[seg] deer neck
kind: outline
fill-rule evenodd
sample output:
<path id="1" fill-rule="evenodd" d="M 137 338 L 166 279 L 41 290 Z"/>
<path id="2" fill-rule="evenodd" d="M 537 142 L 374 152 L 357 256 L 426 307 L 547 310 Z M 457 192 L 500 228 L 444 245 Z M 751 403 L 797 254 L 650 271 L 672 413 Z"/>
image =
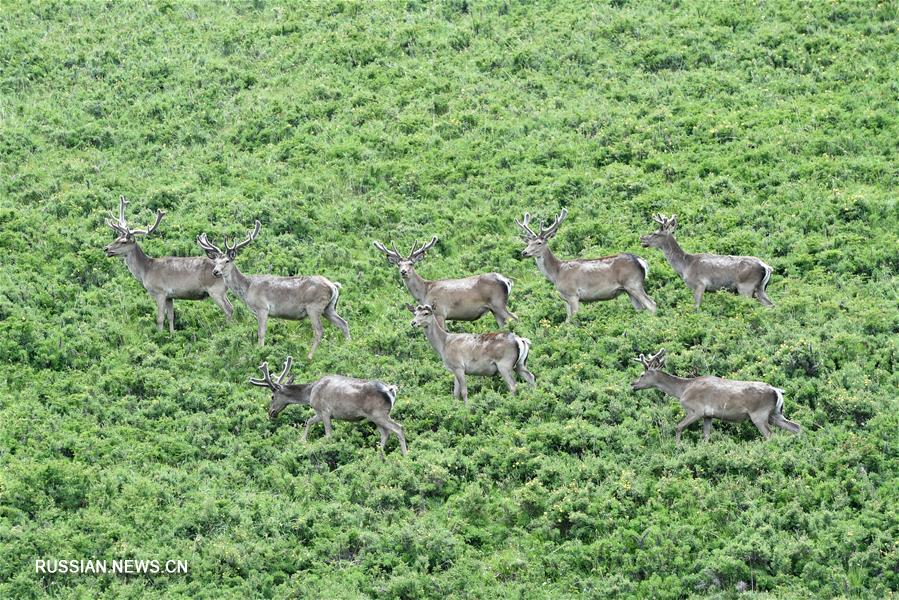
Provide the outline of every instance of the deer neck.
<path id="1" fill-rule="evenodd" d="M 666 259 L 675 271 L 683 278 L 687 262 L 687 255 L 679 245 L 673 235 L 670 235 L 665 238 L 665 241 L 661 247 Z"/>
<path id="2" fill-rule="evenodd" d="M 425 330 L 426 336 L 434 349 L 435 349 L 442 358 L 444 355 L 447 335 L 447 331 L 443 329 L 435 320 L 425 326 Z"/>
<path id="3" fill-rule="evenodd" d="M 238 269 L 237 265 L 232 263 L 232 267 L 226 275 L 224 275 L 225 283 L 229 290 L 246 302 L 247 295 L 250 287 L 250 280 Z"/>
<path id="4" fill-rule="evenodd" d="M 539 269 L 544 275 L 548 279 L 553 282 L 557 280 L 561 267 L 561 262 L 551 251 L 547 244 L 541 253 L 535 256 L 536 263 Z"/>
<path id="5" fill-rule="evenodd" d="M 429 282 L 420 276 L 413 267 L 409 271 L 409 275 L 405 280 L 405 284 L 409 292 L 418 303 L 424 303 L 426 300 Z"/>
<path id="6" fill-rule="evenodd" d="M 683 378 L 674 376 L 667 373 L 659 372 L 658 379 L 654 386 L 666 394 L 681 399 L 686 388 L 693 380 L 689 378 Z"/>
<path id="7" fill-rule="evenodd" d="M 136 242 L 132 251 L 128 252 L 125 256 L 125 262 L 128 269 L 136 278 L 142 282 L 150 268 L 152 259 L 145 254 L 139 245 Z"/>
<path id="8" fill-rule="evenodd" d="M 313 384 L 291 384 L 289 387 L 289 397 L 288 402 L 294 404 L 309 405 L 311 400 L 311 395 Z"/>

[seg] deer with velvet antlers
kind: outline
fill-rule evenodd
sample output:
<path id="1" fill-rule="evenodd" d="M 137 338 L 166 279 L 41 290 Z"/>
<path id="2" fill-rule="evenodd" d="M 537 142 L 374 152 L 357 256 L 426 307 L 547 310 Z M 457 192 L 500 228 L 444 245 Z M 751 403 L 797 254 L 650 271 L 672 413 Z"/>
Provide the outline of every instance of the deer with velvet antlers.
<path id="1" fill-rule="evenodd" d="M 124 196 L 120 196 L 118 219 L 110 218 L 105 221 L 116 233 L 117 238 L 103 249 L 108 257 L 122 256 L 128 269 L 142 284 L 157 305 L 156 323 L 159 330 L 163 330 L 167 316 L 170 332 L 174 332 L 174 299 L 199 300 L 209 297 L 224 311 L 229 321 L 232 314 L 232 307 L 226 296 L 227 288 L 224 282 L 213 275 L 214 263 L 205 257 L 169 257 L 155 258 L 147 256 L 137 242 L 137 236 L 147 236 L 155 231 L 165 214 L 163 210 L 157 210 L 153 225 L 144 229 L 131 229 L 128 225 L 125 216 L 127 202 Z"/>
<path id="2" fill-rule="evenodd" d="M 631 384 L 634 391 L 653 387 L 679 399 L 687 416 L 676 425 L 676 439 L 679 443 L 684 428 L 702 418 L 704 439 L 708 442 L 713 418 L 729 421 L 741 421 L 749 419 L 767 440 L 771 434 L 769 424 L 797 434 L 802 430 L 799 425 L 785 418 L 783 412 L 784 401 L 783 390 L 762 382 L 730 380 L 711 376 L 684 378 L 674 376 L 662 371 L 666 355 L 665 348 L 647 358 L 643 353 L 636 360 L 644 366 L 644 373 Z"/>
<path id="3" fill-rule="evenodd" d="M 288 404 L 309 405 L 316 413 L 305 422 L 305 428 L 301 440 L 306 442 L 311 425 L 322 421 L 326 437 L 330 437 L 332 432 L 332 420 L 356 421 L 367 420 L 377 427 L 381 435 L 380 450 L 382 456 L 390 433 L 395 433 L 399 441 L 402 455 L 406 455 L 407 447 L 402 426 L 389 417 L 396 400 L 397 387 L 374 380 L 367 380 L 335 375 L 327 376 L 309 383 L 295 384 L 293 376 L 288 376 L 294 360 L 289 355 L 280 374 L 275 381 L 270 374 L 267 362 L 263 362 L 259 367 L 264 377 L 249 379 L 250 384 L 270 389 L 272 393 L 268 414 L 270 419 L 275 419 Z"/>
<path id="4" fill-rule="evenodd" d="M 662 250 L 668 262 L 692 291 L 696 308 L 700 307 L 703 295 L 705 291 L 728 290 L 749 298 L 755 297 L 760 304 L 767 307 L 775 306 L 765 293 L 773 268 L 756 257 L 707 254 L 690 254 L 683 251 L 674 237 L 677 225 L 676 214 L 668 219 L 662 215 L 656 215 L 652 218 L 658 225 L 658 229 L 653 233 L 642 237 L 641 242 L 644 247 L 658 248 Z"/>
<path id="5" fill-rule="evenodd" d="M 563 209 L 554 221 L 546 227 L 541 224 L 540 232 L 536 233 L 530 226 L 530 213 L 525 213 L 522 221 L 516 221 L 526 245 L 521 256 L 535 258 L 538 268 L 555 287 L 567 306 L 567 321 L 571 320 L 579 309 L 579 303 L 612 299 L 626 292 L 634 309 L 656 312 L 656 303 L 645 293 L 644 284 L 649 271 L 649 265 L 645 260 L 633 254 L 624 253 L 593 259 L 560 260 L 553 254 L 548 245 L 549 240 L 555 236 L 560 225 L 567 215 L 567 209 Z"/>
<path id="6" fill-rule="evenodd" d="M 261 226 L 257 219 L 253 231 L 241 242 L 231 245 L 225 240 L 225 251 L 210 242 L 204 232 L 196 239 L 199 245 L 214 262 L 213 275 L 222 278 L 230 291 L 243 300 L 256 317 L 258 323 L 257 336 L 259 345 L 264 346 L 268 317 L 297 320 L 309 317 L 315 337 L 306 359 L 311 359 L 323 336 L 322 316 L 341 330 L 346 338 L 350 338 L 348 323 L 336 313 L 340 284 L 321 276 L 306 276 L 288 277 L 268 275 L 244 275 L 237 267 L 234 261 L 239 252 L 257 237 Z"/>
<path id="7" fill-rule="evenodd" d="M 441 326 L 445 327 L 445 320 L 470 321 L 477 320 L 487 312 L 491 312 L 501 328 L 508 319 L 518 319 L 507 307 L 512 284 L 511 280 L 498 273 L 487 273 L 460 279 L 430 280 L 423 279 L 413 267 L 424 258 L 427 251 L 439 241 L 435 235 L 429 243 L 419 246 L 416 242 L 406 257 L 401 255 L 394 242 L 392 250 L 379 241 L 374 241 L 374 246 L 384 254 L 389 263 L 396 266 L 409 292 L 418 303 L 431 305 L 437 311 L 436 316 Z"/>
<path id="8" fill-rule="evenodd" d="M 436 317 L 440 312 L 430 305 L 421 305 L 417 307 L 407 303 L 406 307 L 414 316 L 412 326 L 424 329 L 427 339 L 441 357 L 445 366 L 454 376 L 454 397 L 463 399 L 468 407 L 467 374 L 492 376 L 499 374 L 507 385 L 510 392 L 514 394 L 516 390 L 515 374 L 531 385 L 535 385 L 535 378 L 527 367 L 527 362 L 531 341 L 509 332 L 487 333 L 483 334 L 451 333 L 446 330 Z"/>

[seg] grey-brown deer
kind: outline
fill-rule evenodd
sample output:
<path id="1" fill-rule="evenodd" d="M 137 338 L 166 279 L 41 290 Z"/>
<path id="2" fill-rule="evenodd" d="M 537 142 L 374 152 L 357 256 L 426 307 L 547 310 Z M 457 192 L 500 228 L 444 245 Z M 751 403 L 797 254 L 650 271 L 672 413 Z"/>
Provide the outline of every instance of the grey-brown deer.
<path id="1" fill-rule="evenodd" d="M 489 376 L 499 374 L 505 382 L 510 392 L 514 394 L 516 390 L 515 373 L 531 385 L 535 385 L 535 378 L 527 367 L 527 362 L 531 341 L 509 332 L 488 333 L 482 334 L 450 333 L 440 323 L 437 318 L 438 311 L 430 305 L 413 306 L 407 303 L 406 307 L 414 316 L 411 326 L 423 328 L 427 338 L 433 347 L 441 357 L 445 366 L 454 376 L 454 397 L 463 399 L 468 407 L 467 374 Z"/>
<path id="2" fill-rule="evenodd" d="M 632 390 L 656 388 L 667 394 L 678 398 L 687 416 L 676 425 L 676 441 L 680 442 L 682 430 L 702 418 L 704 439 L 708 442 L 713 418 L 729 421 L 741 421 L 749 419 L 767 440 L 771 435 L 769 424 L 797 434 L 802 430 L 799 425 L 785 418 L 783 412 L 784 401 L 783 390 L 762 382 L 730 380 L 712 376 L 703 376 L 691 378 L 681 378 L 663 372 L 666 350 L 662 349 L 648 358 L 642 354 L 636 360 L 644 366 L 644 373 L 632 383 Z"/>
<path id="3" fill-rule="evenodd" d="M 652 219 L 658 224 L 658 228 L 654 233 L 641 237 L 641 242 L 644 247 L 658 248 L 662 250 L 668 262 L 692 291 L 696 308 L 700 307 L 704 292 L 720 290 L 735 291 L 741 295 L 750 298 L 755 297 L 763 306 L 770 307 L 775 306 L 765 293 L 773 268 L 756 257 L 707 254 L 690 254 L 683 251 L 673 236 L 677 226 L 676 214 L 669 218 L 656 214 Z"/>
<path id="4" fill-rule="evenodd" d="M 292 356 L 287 356 L 282 371 L 276 380 L 272 379 L 267 362 L 263 362 L 259 367 L 263 375 L 262 379 L 250 378 L 250 384 L 271 389 L 272 396 L 268 411 L 269 419 L 275 419 L 288 404 L 309 405 L 316 413 L 305 422 L 305 428 L 301 440 L 306 442 L 311 425 L 322 421 L 326 437 L 330 437 L 332 430 L 332 420 L 356 421 L 366 420 L 376 425 L 381 435 L 380 450 L 382 455 L 390 434 L 395 433 L 399 441 L 402 454 L 406 455 L 407 449 L 403 428 L 389 416 L 396 400 L 397 386 L 374 380 L 366 380 L 336 375 L 326 376 L 309 383 L 297 384 L 292 376 L 288 377 L 293 361 Z"/>
<path id="5" fill-rule="evenodd" d="M 105 221 L 116 233 L 117 238 L 103 249 L 108 257 L 122 256 L 128 269 L 141 283 L 157 305 L 156 326 L 162 331 L 167 317 L 170 332 L 174 332 L 174 299 L 199 300 L 209 297 L 225 312 L 227 321 L 232 317 L 232 306 L 227 298 L 227 288 L 223 280 L 213 275 L 214 263 L 206 257 L 167 257 L 155 258 L 147 256 L 137 242 L 137 237 L 149 235 L 155 231 L 165 214 L 163 210 L 157 210 L 154 224 L 144 229 L 131 229 L 127 224 L 125 216 L 127 202 L 124 196 L 120 196 L 118 219 L 110 218 Z"/>
<path id="6" fill-rule="evenodd" d="M 258 323 L 257 336 L 259 345 L 264 346 L 268 317 L 297 320 L 309 317 L 315 336 L 306 358 L 311 359 L 323 336 L 322 316 L 341 330 L 346 338 L 350 338 L 348 324 L 336 311 L 339 295 L 340 284 L 321 276 L 305 276 L 289 277 L 269 275 L 244 275 L 237 267 L 234 261 L 240 251 L 257 237 L 261 226 L 257 219 L 253 231 L 241 242 L 231 245 L 225 240 L 225 251 L 210 242 L 204 232 L 197 239 L 198 244 L 214 261 L 213 275 L 223 278 L 229 290 L 243 300 L 256 317 Z"/>
<path id="7" fill-rule="evenodd" d="M 401 255 L 394 242 L 392 250 L 379 241 L 374 241 L 374 246 L 385 255 L 389 263 L 397 267 L 406 286 L 417 303 L 430 305 L 437 310 L 436 317 L 444 328 L 446 320 L 475 321 L 489 311 L 493 314 L 499 326 L 503 327 L 507 320 L 517 318 L 507 307 L 512 285 L 512 281 L 498 273 L 487 273 L 460 279 L 428 280 L 422 278 L 416 271 L 414 267 L 439 240 L 434 235 L 429 243 L 420 246 L 415 243 L 407 256 Z"/>
<path id="8" fill-rule="evenodd" d="M 634 308 L 639 311 L 645 309 L 655 314 L 657 308 L 655 302 L 645 293 L 644 284 L 649 271 L 649 264 L 643 259 L 631 253 L 622 253 L 594 259 L 559 260 L 550 250 L 547 242 L 555 236 L 560 225 L 567 215 L 567 209 L 563 209 L 549 226 L 541 226 L 540 233 L 536 233 L 530 226 L 531 214 L 525 213 L 522 221 L 515 220 L 527 245 L 522 252 L 522 256 L 535 258 L 538 268 L 555 287 L 567 306 L 567 320 L 570 321 L 579 310 L 579 303 L 614 299 L 622 293 L 627 294 Z"/>

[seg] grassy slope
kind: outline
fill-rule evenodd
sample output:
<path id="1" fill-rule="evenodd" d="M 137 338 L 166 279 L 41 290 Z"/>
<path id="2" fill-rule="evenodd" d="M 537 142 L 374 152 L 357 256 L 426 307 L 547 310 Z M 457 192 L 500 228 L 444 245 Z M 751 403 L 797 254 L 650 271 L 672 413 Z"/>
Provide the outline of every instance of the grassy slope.
<path id="1" fill-rule="evenodd" d="M 897 538 L 897 314 L 896 97 L 897 14 L 895 3 L 742 2 L 727 9 L 634 2 L 592 7 L 554 3 L 469 7 L 463 2 L 319 6 L 295 11 L 273 3 L 187 7 L 171 2 L 104 5 L 60 2 L 0 7 L 0 518 L 0 597 L 232 595 L 540 597 L 581 592 L 679 597 L 694 593 L 733 594 L 740 582 L 782 596 L 883 595 L 899 586 Z M 100 252 L 111 236 L 101 219 L 127 194 L 135 225 L 162 207 L 169 215 L 145 247 L 150 254 L 199 254 L 192 240 L 200 232 L 239 234 L 261 218 L 263 234 L 239 259 L 245 272 L 320 273 L 345 284 L 340 307 L 355 335 L 346 343 L 330 325 L 314 363 L 294 367 L 299 380 L 338 371 L 401 384 L 395 417 L 404 424 L 412 453 L 402 460 L 392 440 L 386 464 L 377 460 L 374 429 L 339 422 L 330 441 L 318 429 L 301 445 L 298 430 L 309 411 L 293 408 L 269 424 L 264 392 L 244 384 L 260 361 L 303 356 L 311 338 L 308 323 L 270 322 L 268 347 L 254 347 L 255 322 L 243 306 L 229 327 L 213 303 L 176 302 L 177 334 L 156 333 L 153 303 L 121 263 Z M 539 386 L 511 399 L 497 380 L 472 381 L 472 414 L 451 399 L 452 381 L 420 333 L 411 329 L 398 276 L 370 246 L 374 237 L 409 244 L 433 234 L 442 236 L 420 271 L 431 278 L 498 269 L 514 279 L 515 331 L 535 341 L 530 362 Z M 712 444 L 701 444 L 695 427 L 678 450 L 672 436 L 681 408 L 656 392 L 630 393 L 634 354 L 665 345 L 673 372 L 762 379 L 786 389 L 786 413 L 806 428 L 799 438 L 780 433 L 764 444 L 750 425 L 715 425 Z M 571 211 L 553 247 L 562 257 L 637 251 L 653 265 L 647 289 L 661 307 L 656 317 L 634 313 L 626 299 L 583 307 L 579 326 L 562 325 L 565 307 L 521 250 L 512 219 L 527 210 L 547 219 L 564 205 Z M 638 248 L 654 211 L 677 212 L 686 249 L 759 255 L 773 266 L 771 311 L 727 294 L 708 295 L 700 313 L 691 310 L 689 292 L 656 251 Z M 117 578 L 35 576 L 33 558 L 183 558 L 191 562 L 189 576 Z M 486 319 L 466 329 L 488 331 Z"/>

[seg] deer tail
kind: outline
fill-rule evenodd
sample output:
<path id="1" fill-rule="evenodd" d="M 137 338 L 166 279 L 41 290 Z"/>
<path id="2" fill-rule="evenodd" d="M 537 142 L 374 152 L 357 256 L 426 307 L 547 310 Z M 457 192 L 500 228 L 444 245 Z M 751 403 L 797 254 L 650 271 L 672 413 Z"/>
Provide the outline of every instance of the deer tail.
<path id="1" fill-rule="evenodd" d="M 398 388 L 396 385 L 387 385 L 381 382 L 376 382 L 379 391 L 382 395 L 389 403 L 392 410 L 397 396 Z"/>
<path id="2" fill-rule="evenodd" d="M 526 367 L 526 364 L 529 353 L 531 342 L 528 338 L 524 338 L 516 336 L 515 340 L 518 346 L 518 358 L 515 364 L 516 369 Z"/>
<path id="3" fill-rule="evenodd" d="M 650 269 L 647 261 L 642 258 L 638 256 L 633 254 L 628 255 L 639 265 L 643 272 L 643 278 L 644 280 L 648 277 Z"/>
<path id="4" fill-rule="evenodd" d="M 773 268 L 767 264 L 760 261 L 761 265 L 765 269 L 765 274 L 762 281 L 760 285 L 760 290 L 765 291 L 772 273 L 773 273 Z"/>
<path id="5" fill-rule="evenodd" d="M 499 282 L 503 284 L 506 288 L 506 293 L 507 299 L 511 292 L 512 287 L 513 283 L 510 279 L 502 275 L 497 273 L 496 276 Z"/>
<path id="6" fill-rule="evenodd" d="M 338 282 L 330 282 L 331 284 L 332 295 L 328 306 L 331 310 L 336 310 L 340 291 L 342 284 Z"/>
<path id="7" fill-rule="evenodd" d="M 776 402 L 774 413 L 783 416 L 784 396 L 783 398 L 784 390 L 780 388 L 773 388 L 777 397 Z"/>

